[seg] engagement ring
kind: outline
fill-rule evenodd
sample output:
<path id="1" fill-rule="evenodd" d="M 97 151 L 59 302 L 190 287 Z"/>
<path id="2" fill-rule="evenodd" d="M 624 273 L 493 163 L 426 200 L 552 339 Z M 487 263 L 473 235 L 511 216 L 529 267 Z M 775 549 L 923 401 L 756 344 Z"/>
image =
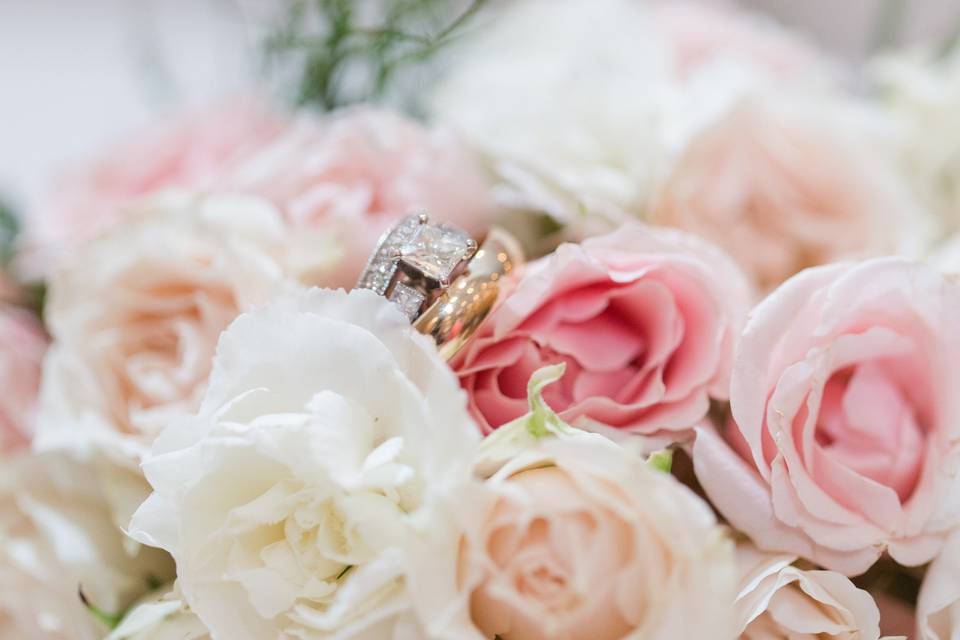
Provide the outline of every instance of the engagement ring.
<path id="1" fill-rule="evenodd" d="M 463 230 L 447 223 L 432 223 L 425 213 L 404 218 L 382 236 L 358 282 L 358 288 L 370 289 L 392 301 L 410 320 L 418 331 L 433 337 L 443 357 L 449 361 L 459 351 L 493 308 L 501 289 L 501 280 L 522 262 L 522 253 L 516 239 L 501 229 L 492 229 L 480 244 Z"/>

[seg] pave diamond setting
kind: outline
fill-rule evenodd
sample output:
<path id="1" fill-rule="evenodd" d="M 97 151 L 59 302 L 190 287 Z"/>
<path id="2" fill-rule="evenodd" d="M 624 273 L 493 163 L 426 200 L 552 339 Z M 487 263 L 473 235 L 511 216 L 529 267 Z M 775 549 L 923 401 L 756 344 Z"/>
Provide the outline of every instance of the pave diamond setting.
<path id="1" fill-rule="evenodd" d="M 470 236 L 460 229 L 446 225 L 420 224 L 402 247 L 400 251 L 402 261 L 433 281 L 445 283 L 460 263 L 471 255 L 476 248 L 476 244 Z"/>
<path id="2" fill-rule="evenodd" d="M 394 302 L 405 315 L 412 321 L 418 316 L 422 305 L 426 299 L 426 294 L 403 283 L 397 283 L 394 287 L 390 295 L 389 299 Z"/>
<path id="3" fill-rule="evenodd" d="M 397 259 L 400 254 L 400 249 L 420 225 L 419 216 L 409 216 L 384 235 L 374 253 L 371 257 L 357 287 L 373 290 L 379 295 L 385 295 L 388 288 L 398 268 Z"/>

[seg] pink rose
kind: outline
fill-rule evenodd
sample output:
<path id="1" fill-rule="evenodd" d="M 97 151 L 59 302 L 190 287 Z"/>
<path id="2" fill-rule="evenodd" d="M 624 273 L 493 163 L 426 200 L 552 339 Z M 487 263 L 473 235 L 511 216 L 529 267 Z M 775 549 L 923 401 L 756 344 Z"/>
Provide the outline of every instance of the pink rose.
<path id="1" fill-rule="evenodd" d="M 669 433 L 678 436 L 706 415 L 711 397 L 725 398 L 733 341 L 748 307 L 749 295 L 743 276 L 722 252 L 693 236 L 672 230 L 632 224 L 608 235 L 562 246 L 551 256 L 533 264 L 454 365 L 470 398 L 470 408 L 485 434 L 527 411 L 526 385 L 532 373 L 545 365 L 566 362 L 565 378 L 545 390 L 545 400 L 570 424 L 596 428 L 611 427 L 649 435 Z"/>
<path id="2" fill-rule="evenodd" d="M 802 108 L 788 109 L 768 102 L 744 101 L 692 140 L 656 197 L 651 218 L 657 222 L 691 231 L 719 244 L 733 256 L 761 289 L 770 290 L 797 271 L 841 258 L 882 253 L 892 247 L 891 224 L 898 206 L 889 186 L 896 181 L 853 142 L 845 139 L 842 131 Z"/>
<path id="3" fill-rule="evenodd" d="M 797 35 L 780 27 L 772 21 L 758 14 L 699 3 L 674 1 L 653 4 L 653 15 L 657 29 L 663 34 L 673 51 L 678 72 L 683 75 L 692 72 L 713 61 L 729 58 L 755 66 L 759 69 L 776 75 L 779 80 L 819 80 L 832 74 L 828 63 L 812 46 Z"/>
<path id="4" fill-rule="evenodd" d="M 248 98 L 221 103 L 202 111 L 185 114 L 160 123 L 110 150 L 93 164 L 65 176 L 46 202 L 28 216 L 23 243 L 24 261 L 22 267 L 29 276 L 44 276 L 51 267 L 51 261 L 93 236 L 124 215 L 125 207 L 131 200 L 163 188 L 177 187 L 195 189 L 207 188 L 220 177 L 225 168 L 262 146 L 282 129 L 285 119 L 257 100 Z"/>
<path id="5" fill-rule="evenodd" d="M 340 264 L 313 283 L 333 287 L 352 287 L 381 234 L 402 216 L 424 210 L 437 219 L 452 222 L 476 234 L 485 229 L 493 209 L 482 170 L 452 136 L 444 131 L 429 129 L 392 112 L 357 107 L 323 118 L 301 118 L 271 145 L 229 174 L 221 187 L 264 196 L 278 205 L 294 228 L 331 231 L 341 249 Z"/>
<path id="6" fill-rule="evenodd" d="M 8 454 L 29 444 L 34 428 L 36 403 L 40 382 L 43 357 L 47 347 L 48 340 L 38 320 L 29 312 L 10 306 L 1 306 L 0 311 L 0 385 L 3 389 L 0 399 L 0 453 Z"/>
<path id="7" fill-rule="evenodd" d="M 761 548 L 798 554 L 828 568 L 853 575 L 866 570 L 886 549 L 897 562 L 911 566 L 927 562 L 937 553 L 947 532 L 960 523 L 960 495 L 956 491 L 956 446 L 960 430 L 960 283 L 927 266 L 892 257 L 855 264 L 838 264 L 806 271 L 789 280 L 755 309 L 739 343 L 732 373 L 730 399 L 733 419 L 725 429 L 726 442 L 710 429 L 699 430 L 694 449 L 695 471 L 710 498 L 731 524 L 747 533 Z"/>

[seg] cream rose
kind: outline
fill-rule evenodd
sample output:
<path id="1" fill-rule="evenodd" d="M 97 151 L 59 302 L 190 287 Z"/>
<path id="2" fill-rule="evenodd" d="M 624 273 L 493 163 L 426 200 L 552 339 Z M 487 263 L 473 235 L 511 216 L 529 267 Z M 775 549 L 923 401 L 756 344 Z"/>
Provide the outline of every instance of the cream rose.
<path id="1" fill-rule="evenodd" d="M 468 479 L 478 434 L 466 411 L 466 398 L 430 340 L 416 333 L 394 307 L 371 292 L 315 290 L 242 315 L 222 334 L 211 380 L 197 415 L 171 427 L 160 436 L 143 468 L 155 491 L 132 519 L 132 534 L 140 541 L 169 550 L 178 562 L 178 578 L 186 601 L 214 636 L 235 640 L 286 637 L 419 638 L 408 587 L 405 545 L 413 522 L 433 522 L 432 506 L 444 493 Z"/>
<path id="2" fill-rule="evenodd" d="M 205 197 L 188 194 L 165 194 L 141 205 L 141 210 L 103 236 L 78 250 L 73 258 L 57 269 L 50 283 L 47 320 L 54 339 L 43 373 L 38 441 L 40 447 L 101 448 L 114 458 L 134 463 L 165 424 L 198 408 L 219 333 L 242 311 L 262 303 L 293 284 L 285 275 L 283 260 L 289 241 L 276 209 L 264 201 L 236 196 Z"/>
<path id="3" fill-rule="evenodd" d="M 471 494 L 460 494 L 449 508 L 455 516 L 422 532 L 419 549 L 413 556 L 417 570 L 414 591 L 429 637 L 468 639 L 500 637 L 504 640 L 592 638 L 599 640 L 666 638 L 678 640 L 733 637 L 731 614 L 734 595 L 732 548 L 707 505 L 668 474 L 653 469 L 643 459 L 597 434 L 588 434 L 565 427 L 558 436 L 548 436 L 511 459 Z"/>
<path id="4" fill-rule="evenodd" d="M 806 570 L 794 566 L 795 557 L 761 552 L 748 542 L 741 542 L 737 549 L 737 563 L 740 576 L 740 584 L 735 608 L 741 640 L 786 640 L 796 638 L 830 638 L 834 640 L 878 640 L 880 636 L 880 614 L 877 606 L 869 593 L 856 587 L 847 577 L 832 571 Z"/>

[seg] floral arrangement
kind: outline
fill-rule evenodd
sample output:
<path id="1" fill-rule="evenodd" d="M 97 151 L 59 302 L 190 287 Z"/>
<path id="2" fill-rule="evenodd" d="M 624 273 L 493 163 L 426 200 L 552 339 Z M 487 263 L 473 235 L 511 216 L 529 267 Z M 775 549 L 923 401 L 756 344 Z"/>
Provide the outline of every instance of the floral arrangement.
<path id="1" fill-rule="evenodd" d="M 960 632 L 960 188 L 960 50 L 894 52 L 853 70 L 819 52 L 802 37 L 756 15 L 706 5 L 628 0 L 523 0 L 507 3 L 311 1 L 295 3 L 266 46 L 274 65 L 300 70 L 293 107 L 274 97 L 246 95 L 165 121 L 64 177 L 34 210 L 0 216 L 3 269 L 0 315 L 0 638 L 146 640 L 370 639 L 641 640 L 957 639 Z M 527 260 L 499 278 L 495 304 L 455 356 L 443 358 L 434 339 L 378 292 L 354 287 L 384 234 L 421 212 L 475 239 L 504 227 L 522 243 Z"/>

